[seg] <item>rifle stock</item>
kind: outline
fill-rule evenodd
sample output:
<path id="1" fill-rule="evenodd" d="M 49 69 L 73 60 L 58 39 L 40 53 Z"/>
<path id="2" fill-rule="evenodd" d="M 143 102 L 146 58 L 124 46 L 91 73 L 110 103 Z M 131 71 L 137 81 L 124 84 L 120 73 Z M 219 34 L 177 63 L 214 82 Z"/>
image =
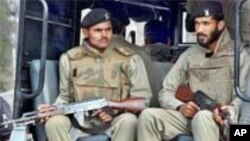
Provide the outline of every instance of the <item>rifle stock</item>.
<path id="1" fill-rule="evenodd" d="M 183 84 L 181 85 L 177 88 L 177 89 L 175 97 L 181 101 L 185 103 L 191 100 L 192 100 L 193 94 L 193 93 L 190 88 L 189 88 L 187 84 Z"/>

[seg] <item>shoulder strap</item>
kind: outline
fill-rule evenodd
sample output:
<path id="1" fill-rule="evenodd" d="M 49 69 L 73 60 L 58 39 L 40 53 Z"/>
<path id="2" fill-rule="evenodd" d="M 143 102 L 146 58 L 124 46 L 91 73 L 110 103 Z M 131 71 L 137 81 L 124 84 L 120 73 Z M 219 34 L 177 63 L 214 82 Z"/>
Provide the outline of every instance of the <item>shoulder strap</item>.
<path id="1" fill-rule="evenodd" d="M 121 54 L 125 56 L 130 56 L 134 54 L 134 51 L 131 49 L 125 46 L 118 46 L 114 48 L 117 50 L 115 51 L 117 51 Z"/>
<path id="2" fill-rule="evenodd" d="M 74 60 L 79 59 L 85 56 L 87 53 L 86 49 L 82 46 L 77 46 L 79 47 L 75 47 L 66 52 L 66 53 L 68 56 L 70 60 Z"/>

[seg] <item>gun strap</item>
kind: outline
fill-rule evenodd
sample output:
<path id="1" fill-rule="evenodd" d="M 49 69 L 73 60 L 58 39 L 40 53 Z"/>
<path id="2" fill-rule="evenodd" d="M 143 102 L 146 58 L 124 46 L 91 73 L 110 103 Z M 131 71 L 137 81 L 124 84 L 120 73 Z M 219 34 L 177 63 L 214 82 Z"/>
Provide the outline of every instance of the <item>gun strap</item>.
<path id="1" fill-rule="evenodd" d="M 72 125 L 76 128 L 82 131 L 82 132 L 94 135 L 99 134 L 103 132 L 108 129 L 111 125 L 110 121 L 109 123 L 104 123 L 96 127 L 92 128 L 87 128 L 80 125 L 77 120 L 73 115 L 71 118 Z"/>

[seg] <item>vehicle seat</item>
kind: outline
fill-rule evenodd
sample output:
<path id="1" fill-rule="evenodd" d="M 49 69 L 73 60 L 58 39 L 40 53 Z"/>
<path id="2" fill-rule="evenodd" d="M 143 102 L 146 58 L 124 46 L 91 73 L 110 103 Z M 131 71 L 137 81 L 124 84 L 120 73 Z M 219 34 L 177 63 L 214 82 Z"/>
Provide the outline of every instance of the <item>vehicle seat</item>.
<path id="1" fill-rule="evenodd" d="M 59 91 L 59 74 L 58 69 L 59 71 L 59 66 L 58 61 L 47 60 L 46 63 L 45 73 L 44 86 L 43 90 L 39 96 L 35 98 L 34 102 L 34 106 L 35 108 L 40 104 L 45 103 L 49 104 L 53 104 L 53 103 L 58 95 Z M 39 73 L 40 65 L 40 61 L 38 60 L 34 60 L 30 62 L 30 71 L 31 85 L 32 91 L 36 91 L 35 90 L 38 85 Z M 93 135 L 91 136 L 77 139 L 77 141 L 108 141 L 110 140 L 108 136 L 106 135 Z M 44 125 L 41 124 L 37 124 L 36 127 L 36 131 L 37 141 L 47 141 Z"/>
<path id="2" fill-rule="evenodd" d="M 168 62 L 160 62 L 152 61 L 152 67 L 151 71 L 149 75 L 149 80 L 152 92 L 151 107 L 159 107 L 158 93 L 159 93 L 163 86 L 162 84 L 164 79 L 166 75 L 169 71 L 171 68 L 173 64 L 172 64 Z"/>

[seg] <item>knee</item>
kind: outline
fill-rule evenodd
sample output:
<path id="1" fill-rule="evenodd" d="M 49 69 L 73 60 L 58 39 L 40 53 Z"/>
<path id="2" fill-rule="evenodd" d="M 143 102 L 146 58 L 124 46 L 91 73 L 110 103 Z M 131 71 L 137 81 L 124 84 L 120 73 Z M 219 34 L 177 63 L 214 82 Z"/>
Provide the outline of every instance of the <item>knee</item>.
<path id="1" fill-rule="evenodd" d="M 143 110 L 140 115 L 139 118 L 139 120 L 146 120 L 150 119 L 156 115 L 154 114 L 156 114 L 154 109 L 149 108 L 144 110 Z"/>
<path id="2" fill-rule="evenodd" d="M 47 131 L 51 131 L 59 129 L 66 128 L 70 127 L 70 122 L 69 118 L 65 116 L 57 115 L 58 116 L 54 116 L 49 119 L 45 124 L 45 128 Z"/>
<path id="3" fill-rule="evenodd" d="M 207 110 L 203 110 L 198 112 L 197 112 L 193 118 L 192 123 L 192 124 L 195 123 L 200 123 L 204 124 L 204 121 L 215 121 L 213 120 L 213 116 L 212 112 L 211 112 Z"/>
<path id="4" fill-rule="evenodd" d="M 211 112 L 207 110 L 202 110 L 198 112 L 197 112 L 194 117 L 193 119 L 203 119 L 201 120 L 205 119 L 209 119 L 213 117 L 212 112 Z"/>
<path id="5" fill-rule="evenodd" d="M 138 121 L 139 119 L 139 124 L 143 124 L 141 125 L 145 124 L 149 124 L 154 123 L 156 118 L 157 118 L 157 115 L 156 110 L 158 110 L 153 108 L 149 108 L 144 110 L 143 110 L 141 114 L 140 113 L 139 117 Z"/>
<path id="6" fill-rule="evenodd" d="M 136 115 L 135 115 L 131 113 L 125 113 L 119 116 L 122 116 L 120 117 L 120 121 L 126 126 L 127 125 L 136 125 L 138 120 L 137 119 Z"/>

